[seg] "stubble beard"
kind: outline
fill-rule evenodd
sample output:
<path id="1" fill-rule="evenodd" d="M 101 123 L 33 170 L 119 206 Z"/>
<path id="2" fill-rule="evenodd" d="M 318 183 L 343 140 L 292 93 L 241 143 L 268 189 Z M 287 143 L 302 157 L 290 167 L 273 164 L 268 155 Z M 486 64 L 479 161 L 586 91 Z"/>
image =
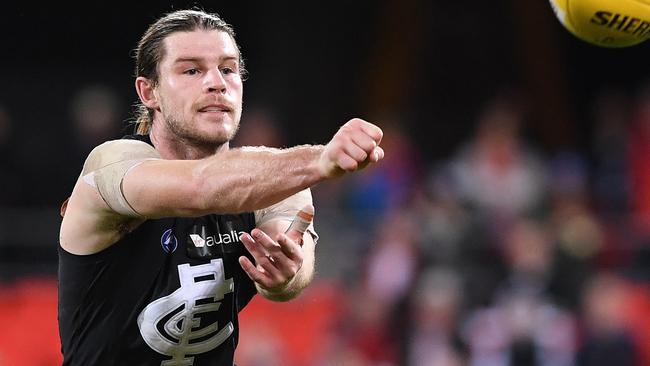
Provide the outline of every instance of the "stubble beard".
<path id="1" fill-rule="evenodd" d="M 229 142 L 236 134 L 239 128 L 239 121 L 234 122 L 234 128 L 231 133 L 226 136 L 215 136 L 215 137 L 203 134 L 196 129 L 191 128 L 193 122 L 186 123 L 182 122 L 177 116 L 172 115 L 168 115 L 164 117 L 166 125 L 173 135 L 186 144 L 204 149 L 216 150 L 221 146 Z"/>

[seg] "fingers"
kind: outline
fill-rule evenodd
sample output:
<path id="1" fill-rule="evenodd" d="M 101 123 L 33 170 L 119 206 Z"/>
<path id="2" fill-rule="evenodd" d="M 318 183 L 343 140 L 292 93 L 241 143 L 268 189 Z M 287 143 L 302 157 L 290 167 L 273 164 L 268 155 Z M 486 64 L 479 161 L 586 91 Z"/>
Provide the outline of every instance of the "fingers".
<path id="1" fill-rule="evenodd" d="M 384 155 L 384 151 L 378 146 L 383 137 L 383 132 L 379 127 L 360 119 L 352 119 L 340 128 L 328 145 L 324 154 L 325 158 L 321 163 L 324 171 L 327 177 L 331 177 L 340 175 L 344 172 L 350 172 L 364 168 L 369 163 L 375 163 L 381 160 Z"/>
<path id="2" fill-rule="evenodd" d="M 246 248 L 251 254 L 259 264 L 259 259 L 266 257 L 267 253 L 263 246 L 257 245 L 256 240 L 252 238 L 250 234 L 246 233 L 241 235 L 240 239 Z"/>
<path id="3" fill-rule="evenodd" d="M 244 256 L 239 257 L 239 262 L 242 268 L 246 273 L 254 282 L 258 283 L 263 286 L 268 288 L 273 287 L 272 279 L 264 273 L 258 270 L 248 258 Z"/>
<path id="4" fill-rule="evenodd" d="M 347 144 L 343 146 L 343 150 L 346 154 L 347 156 L 352 158 L 355 162 L 361 162 L 365 161 L 368 156 L 368 153 L 358 145 L 353 142 L 354 143 Z"/>
<path id="5" fill-rule="evenodd" d="M 383 149 L 380 147 L 378 146 L 374 148 L 369 158 L 374 163 L 375 163 L 383 159 L 384 155 L 385 154 Z"/>
<path id="6" fill-rule="evenodd" d="M 341 169 L 347 172 L 352 172 L 358 169 L 359 163 L 358 161 L 348 155 L 344 154 L 342 154 L 338 157 L 337 162 L 337 164 L 340 168 Z"/>
<path id="7" fill-rule="evenodd" d="M 377 126 L 368 122 L 358 118 L 354 118 L 347 123 L 349 123 L 360 128 L 365 134 L 373 139 L 376 143 L 376 146 L 380 144 L 383 137 L 383 131 Z"/>
<path id="8" fill-rule="evenodd" d="M 257 264 L 256 270 L 261 272 L 267 276 L 265 276 L 272 280 L 276 279 L 279 273 L 277 269 L 272 261 L 272 257 L 266 251 L 263 246 L 257 244 L 255 240 L 249 234 L 245 233 L 240 238 L 240 239 L 246 248 L 251 254 L 255 260 L 256 266 Z"/>
<path id="9" fill-rule="evenodd" d="M 353 131 L 350 135 L 351 142 L 356 146 L 362 150 L 367 156 L 369 152 L 371 152 L 374 148 L 378 146 L 378 141 L 374 139 L 361 130 Z"/>
<path id="10" fill-rule="evenodd" d="M 261 230 L 256 228 L 252 232 L 252 237 L 247 234 L 243 235 L 255 252 L 250 251 L 257 260 L 256 254 L 263 257 L 270 256 L 276 261 L 281 261 L 284 257 L 288 257 L 288 259 L 297 259 L 296 255 L 297 251 L 293 249 L 299 248 L 297 244 L 286 236 L 286 234 L 279 234 L 277 242 L 272 239 L 265 233 Z M 287 251 L 295 254 L 292 256 L 286 255 Z M 287 250 L 288 245 L 292 247 L 291 250 Z"/>
<path id="11" fill-rule="evenodd" d="M 298 263 L 302 264 L 303 257 L 301 247 L 297 244 L 295 240 L 291 239 L 287 234 L 279 234 L 277 240 L 280 245 L 279 247 L 281 252 L 282 252 L 283 256 L 278 256 L 279 261 L 282 262 L 286 258 L 285 264 L 290 268 L 294 263 Z"/>
<path id="12" fill-rule="evenodd" d="M 255 260 L 257 266 L 254 266 L 248 258 L 242 256 L 239 260 L 241 266 L 253 281 L 257 282 L 267 288 L 275 288 L 286 285 L 296 274 L 302 266 L 303 257 L 301 249 L 299 245 L 285 234 L 279 234 L 277 242 L 273 241 L 269 236 L 259 229 L 255 229 L 251 232 L 253 236 L 244 233 L 241 237 L 241 241 L 251 254 Z"/>

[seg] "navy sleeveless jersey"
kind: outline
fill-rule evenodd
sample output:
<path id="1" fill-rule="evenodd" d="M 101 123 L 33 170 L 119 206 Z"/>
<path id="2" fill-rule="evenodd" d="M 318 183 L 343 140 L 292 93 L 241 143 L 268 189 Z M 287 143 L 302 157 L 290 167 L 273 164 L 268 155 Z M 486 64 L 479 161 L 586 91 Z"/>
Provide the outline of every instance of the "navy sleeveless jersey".
<path id="1" fill-rule="evenodd" d="M 59 246 L 59 327 L 64 357 L 63 365 L 153 365 L 224 365 L 231 366 L 238 339 L 238 313 L 256 294 L 255 286 L 237 262 L 241 254 L 252 258 L 238 238 L 242 232 L 249 232 L 256 226 L 253 212 L 235 215 L 211 215 L 195 218 L 171 218 L 147 220 L 136 229 L 108 248 L 96 254 L 81 256 L 68 253 Z"/>

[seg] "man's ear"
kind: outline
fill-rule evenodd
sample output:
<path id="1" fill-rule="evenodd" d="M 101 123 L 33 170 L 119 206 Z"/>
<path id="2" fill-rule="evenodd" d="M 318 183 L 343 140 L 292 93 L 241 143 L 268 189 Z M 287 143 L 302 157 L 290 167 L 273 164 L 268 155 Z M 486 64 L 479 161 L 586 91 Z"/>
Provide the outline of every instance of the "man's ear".
<path id="1" fill-rule="evenodd" d="M 140 76 L 135 79 L 135 87 L 140 100 L 147 107 L 153 109 L 158 109 L 159 107 L 158 99 L 155 90 L 153 81 L 144 77 Z"/>

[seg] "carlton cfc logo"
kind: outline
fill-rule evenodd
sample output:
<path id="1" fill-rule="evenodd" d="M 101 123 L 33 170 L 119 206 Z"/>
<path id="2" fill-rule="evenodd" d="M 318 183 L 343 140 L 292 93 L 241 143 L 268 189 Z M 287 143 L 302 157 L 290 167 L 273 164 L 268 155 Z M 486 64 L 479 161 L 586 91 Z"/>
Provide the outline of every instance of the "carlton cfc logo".
<path id="1" fill-rule="evenodd" d="M 178 243 L 177 239 L 173 233 L 172 234 L 172 229 L 168 229 L 162 234 L 161 239 L 161 245 L 164 251 L 168 253 L 172 253 L 173 252 L 177 249 Z"/>
<path id="2" fill-rule="evenodd" d="M 189 366 L 194 365 L 195 356 L 215 349 L 227 340 L 234 333 L 234 326 L 232 321 L 217 322 L 218 313 L 225 295 L 234 293 L 234 283 L 233 278 L 225 278 L 223 259 L 219 258 L 202 265 L 191 266 L 187 263 L 177 266 L 180 285 L 175 291 L 148 304 L 138 315 L 137 322 L 142 338 L 154 351 L 173 358 L 161 362 L 160 366 Z M 228 314 L 230 306 L 224 306 L 222 313 Z"/>

